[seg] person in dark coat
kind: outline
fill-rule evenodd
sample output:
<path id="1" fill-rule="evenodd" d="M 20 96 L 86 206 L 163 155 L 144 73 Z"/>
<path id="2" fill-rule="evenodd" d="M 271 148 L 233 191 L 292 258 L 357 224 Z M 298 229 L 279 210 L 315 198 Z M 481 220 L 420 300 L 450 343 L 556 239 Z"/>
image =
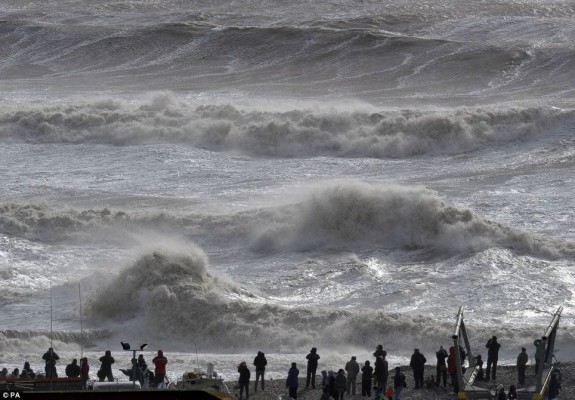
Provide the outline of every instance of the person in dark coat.
<path id="1" fill-rule="evenodd" d="M 476 364 L 478 367 L 478 371 L 476 376 L 476 380 L 481 381 L 485 380 L 484 379 L 483 361 L 481 357 L 481 355 L 477 355 L 476 358 Z"/>
<path id="2" fill-rule="evenodd" d="M 377 346 L 375 352 L 374 351 L 373 355 L 376 359 L 378 356 L 382 356 L 384 358 L 386 357 L 387 353 L 383 348 L 384 347 L 380 344 L 378 345 Z"/>
<path id="3" fill-rule="evenodd" d="M 114 381 L 112 370 L 112 366 L 115 362 L 114 358 L 111 355 L 111 350 L 106 350 L 105 355 L 99 358 L 101 365 L 100 369 L 97 374 L 100 382 L 104 382 L 106 378 L 110 382 Z"/>
<path id="4" fill-rule="evenodd" d="M 362 375 L 362 396 L 364 397 L 366 396 L 371 397 L 372 377 L 373 373 L 373 369 L 370 365 L 370 361 L 366 360 L 364 365 L 361 369 Z"/>
<path id="5" fill-rule="evenodd" d="M 414 377 L 415 383 L 415 389 L 423 388 L 424 380 L 424 367 L 427 360 L 421 352 L 416 348 L 413 353 L 411 357 L 410 366 L 413 370 Z"/>
<path id="6" fill-rule="evenodd" d="M 42 359 L 45 360 L 45 369 L 46 377 L 49 378 L 56 378 L 58 377 L 56 367 L 56 363 L 58 359 L 59 361 L 59 357 L 53 350 L 53 348 L 49 348 L 47 352 L 42 356 Z"/>
<path id="7" fill-rule="evenodd" d="M 81 375 L 80 375 L 82 382 L 82 386 L 85 390 L 87 387 L 87 382 L 89 379 L 89 366 L 87 357 L 85 357 L 81 359 Z"/>
<path id="8" fill-rule="evenodd" d="M 440 348 L 436 353 L 437 364 L 436 365 L 436 385 L 441 386 L 441 382 L 443 382 L 443 387 L 447 387 L 447 366 L 446 361 L 448 357 L 447 351 L 441 345 Z"/>
<path id="9" fill-rule="evenodd" d="M 299 374 L 299 370 L 297 367 L 297 363 L 293 362 L 288 372 L 288 376 L 286 380 L 286 386 L 289 392 L 289 397 L 295 400 L 297 400 L 297 391 L 299 384 L 299 380 L 298 378 Z"/>
<path id="10" fill-rule="evenodd" d="M 242 361 L 238 366 L 239 380 L 238 380 L 240 391 L 239 400 L 241 400 L 243 395 L 244 389 L 246 394 L 246 400 L 250 399 L 249 398 L 249 382 L 251 373 L 250 372 L 245 361 Z"/>
<path id="11" fill-rule="evenodd" d="M 525 378 L 527 365 L 529 358 L 525 347 L 522 347 L 521 353 L 518 355 L 517 360 L 518 380 L 518 384 L 522 385 L 525 384 Z"/>
<path id="12" fill-rule="evenodd" d="M 387 386 L 388 372 L 388 364 L 384 356 L 380 355 L 376 357 L 374 374 L 375 378 L 375 384 L 376 386 L 385 388 Z"/>
<path id="13" fill-rule="evenodd" d="M 36 376 L 34 372 L 31 368 L 29 362 L 25 362 L 24 365 L 23 369 L 22 369 L 20 374 L 20 378 L 35 378 L 35 376 Z"/>
<path id="14" fill-rule="evenodd" d="M 401 370 L 399 366 L 395 368 L 394 384 L 395 396 L 394 400 L 400 400 L 401 397 L 401 393 L 406 386 L 407 386 L 406 382 L 406 378 L 405 376 L 401 371 Z"/>
<path id="15" fill-rule="evenodd" d="M 264 385 L 265 387 L 264 380 L 265 368 L 267 364 L 267 360 L 264 353 L 259 350 L 257 355 L 254 359 L 253 364 L 255 367 L 255 379 L 254 392 L 257 392 L 258 381 L 261 377 L 261 389 L 264 390 Z"/>
<path id="16" fill-rule="evenodd" d="M 497 395 L 496 400 L 507 400 L 506 397 L 505 391 L 503 385 L 500 384 L 497 388 Z"/>
<path id="17" fill-rule="evenodd" d="M 498 353 L 501 345 L 497 341 L 497 337 L 493 336 L 486 344 L 486 348 L 488 348 L 488 354 L 485 380 L 489 382 L 489 379 L 496 380 L 496 372 L 498 357 Z M 489 375 L 491 371 L 491 376 Z"/>
<path id="18" fill-rule="evenodd" d="M 356 360 L 356 356 L 352 356 L 350 361 L 347 362 L 345 366 L 345 370 L 347 373 L 347 390 L 348 395 L 356 395 L 356 378 L 359 373 L 360 369 L 359 365 Z"/>
<path id="19" fill-rule="evenodd" d="M 314 346 L 306 357 L 307 360 L 306 386 L 306 389 L 309 388 L 311 382 L 312 388 L 315 389 L 315 383 L 316 373 L 318 365 L 318 361 L 321 357 L 317 354 L 317 350 Z"/>
<path id="20" fill-rule="evenodd" d="M 335 384 L 335 378 L 334 371 L 330 370 L 329 372 L 328 370 L 328 385 L 330 393 L 330 395 L 333 399 L 337 399 L 337 392 Z"/>
<path id="21" fill-rule="evenodd" d="M 80 366 L 77 363 L 77 359 L 73 359 L 71 364 L 68 364 L 65 370 L 66 376 L 70 378 L 77 378 L 80 376 L 81 370 Z"/>
<path id="22" fill-rule="evenodd" d="M 346 391 L 347 381 L 345 374 L 345 372 L 343 369 L 339 369 L 336 377 L 335 378 L 335 387 L 336 395 L 335 399 L 338 400 L 343 400 L 345 391 Z"/>

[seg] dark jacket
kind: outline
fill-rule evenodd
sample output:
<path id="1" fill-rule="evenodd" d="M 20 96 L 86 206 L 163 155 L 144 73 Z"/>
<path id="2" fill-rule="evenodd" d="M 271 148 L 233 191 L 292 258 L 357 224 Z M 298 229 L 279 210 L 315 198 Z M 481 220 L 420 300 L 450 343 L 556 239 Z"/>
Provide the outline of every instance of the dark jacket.
<path id="1" fill-rule="evenodd" d="M 396 372 L 396 373 L 394 377 L 394 388 L 402 387 L 406 387 L 407 386 L 406 381 L 406 379 L 404 374 L 400 372 Z"/>
<path id="2" fill-rule="evenodd" d="M 298 388 L 299 384 L 298 377 L 299 373 L 299 369 L 296 367 L 291 367 L 289 371 L 288 372 L 288 376 L 286 380 L 286 387 L 291 388 Z"/>
<path id="3" fill-rule="evenodd" d="M 491 339 L 486 343 L 486 348 L 488 348 L 488 358 L 492 359 L 493 360 L 497 360 L 498 358 L 498 352 L 501 345 L 496 341 L 498 340 Z"/>
<path id="4" fill-rule="evenodd" d="M 319 361 L 320 357 L 316 352 L 311 352 L 306 356 L 308 369 L 317 369 L 318 363 L 318 359 Z"/>
<path id="5" fill-rule="evenodd" d="M 256 371 L 265 371 L 265 368 L 267 364 L 267 360 L 264 353 L 262 352 L 258 352 L 258 354 L 254 359 L 253 364 L 256 368 L 255 367 Z"/>
<path id="6" fill-rule="evenodd" d="M 372 367 L 368 365 L 364 365 L 361 369 L 362 375 L 362 381 L 371 381 L 373 374 L 373 369 Z"/>
<path id="7" fill-rule="evenodd" d="M 415 370 L 420 370 L 424 369 L 425 364 L 427 360 L 426 359 L 423 354 L 420 354 L 422 353 L 415 351 L 417 352 L 414 352 L 411 358 L 410 364 L 411 365 L 409 366 Z"/>
<path id="8" fill-rule="evenodd" d="M 112 368 L 112 364 L 116 362 L 109 351 L 106 351 L 105 355 L 99 358 L 99 360 L 101 364 L 100 370 L 104 372 L 105 373 L 111 372 Z"/>
<path id="9" fill-rule="evenodd" d="M 241 365 L 238 367 L 239 379 L 239 383 L 242 384 L 248 384 L 250 379 L 251 374 L 250 371 L 247 366 Z"/>
<path id="10" fill-rule="evenodd" d="M 68 364 L 65 370 L 66 376 L 70 378 L 76 378 L 80 376 L 81 370 L 80 366 L 78 365 L 76 360 L 75 360 L 70 364 Z"/>
<path id="11" fill-rule="evenodd" d="M 439 366 L 446 366 L 446 359 L 448 358 L 448 354 L 446 350 L 444 348 L 440 348 L 440 350 L 436 352 L 437 364 Z"/>
<path id="12" fill-rule="evenodd" d="M 46 363 L 46 365 L 55 365 L 57 360 L 59 360 L 59 356 L 54 352 L 52 348 L 50 348 L 42 357 L 43 361 L 44 359 Z"/>

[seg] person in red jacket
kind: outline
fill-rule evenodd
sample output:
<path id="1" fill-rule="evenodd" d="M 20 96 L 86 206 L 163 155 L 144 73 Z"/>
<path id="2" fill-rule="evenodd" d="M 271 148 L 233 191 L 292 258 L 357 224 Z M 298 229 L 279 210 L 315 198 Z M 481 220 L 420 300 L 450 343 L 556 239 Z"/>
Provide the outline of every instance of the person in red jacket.
<path id="1" fill-rule="evenodd" d="M 163 350 L 158 350 L 157 355 L 152 361 L 155 366 L 155 384 L 158 389 L 162 389 L 165 388 L 166 365 L 168 362 L 167 358 L 163 354 Z"/>
<path id="2" fill-rule="evenodd" d="M 90 368 L 89 366 L 87 357 L 85 357 L 81 359 L 81 372 L 80 376 L 82 380 L 82 386 L 85 390 L 87 387 L 87 383 L 89 379 L 89 372 Z"/>
<path id="3" fill-rule="evenodd" d="M 454 346 L 451 346 L 449 350 L 449 355 L 447 361 L 448 367 L 448 372 L 451 376 L 451 380 L 454 390 L 455 394 L 459 392 L 459 383 L 457 377 L 457 369 L 456 356 L 455 352 L 456 350 Z"/>

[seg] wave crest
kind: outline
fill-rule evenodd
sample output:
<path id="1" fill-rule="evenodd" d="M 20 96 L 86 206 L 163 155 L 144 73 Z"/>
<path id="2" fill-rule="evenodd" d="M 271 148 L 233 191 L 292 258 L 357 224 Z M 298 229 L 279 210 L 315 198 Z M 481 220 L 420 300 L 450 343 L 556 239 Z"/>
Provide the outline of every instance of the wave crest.
<path id="1" fill-rule="evenodd" d="M 297 109 L 285 112 L 258 110 L 243 110 L 231 104 L 194 106 L 178 101 L 171 93 L 161 93 L 138 105 L 112 99 L 70 106 L 57 106 L 5 112 L 0 115 L 0 138 L 15 141 L 69 143 L 101 143 L 121 146 L 156 142 L 183 143 L 216 151 L 237 151 L 254 156 L 279 157 L 306 157 L 322 155 L 342 157 L 404 158 L 424 154 L 454 154 L 477 150 L 485 146 L 501 144 L 516 140 L 525 140 L 545 134 L 551 126 L 563 119 L 573 117 L 573 112 L 553 108 L 503 109 L 459 109 L 447 111 L 379 111 L 325 109 L 321 110 Z"/>

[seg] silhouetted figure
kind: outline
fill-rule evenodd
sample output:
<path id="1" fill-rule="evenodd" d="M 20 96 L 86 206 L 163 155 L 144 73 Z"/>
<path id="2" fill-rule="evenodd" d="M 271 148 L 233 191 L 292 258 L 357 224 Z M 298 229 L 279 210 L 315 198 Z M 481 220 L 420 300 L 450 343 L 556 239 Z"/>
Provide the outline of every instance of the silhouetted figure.
<path id="1" fill-rule="evenodd" d="M 22 369 L 20 374 L 20 378 L 35 378 L 36 374 L 34 372 L 31 368 L 29 362 L 25 362 L 24 365 L 23 369 Z"/>
<path id="2" fill-rule="evenodd" d="M 97 373 L 100 382 L 104 382 L 106 379 L 110 382 L 114 381 L 112 370 L 112 366 L 115 362 L 114 358 L 111 355 L 111 351 L 107 350 L 104 356 L 100 357 L 99 360 L 101 363 L 100 369 Z"/>
<path id="3" fill-rule="evenodd" d="M 440 348 L 436 353 L 437 364 L 436 365 L 436 385 L 440 385 L 443 380 L 443 387 L 447 387 L 447 366 L 446 361 L 448 357 L 447 351 L 441 345 Z"/>
<path id="4" fill-rule="evenodd" d="M 374 373 L 375 381 L 375 385 L 385 388 L 387 384 L 388 374 L 388 364 L 384 356 L 380 355 L 376 357 Z"/>
<path id="5" fill-rule="evenodd" d="M 335 399 L 338 400 L 343 400 L 345 391 L 346 391 L 347 381 L 345 374 L 345 372 L 343 369 L 339 369 L 336 377 L 335 378 L 335 387 L 336 395 Z"/>
<path id="6" fill-rule="evenodd" d="M 402 373 L 400 367 L 398 366 L 399 367 L 395 367 L 394 385 L 395 395 L 395 399 L 393 400 L 400 400 L 401 396 L 401 393 L 406 386 L 407 386 L 406 381 L 405 375 Z"/>
<path id="7" fill-rule="evenodd" d="M 85 390 L 87 387 L 87 383 L 89 379 L 89 372 L 90 368 L 89 366 L 87 357 L 85 357 L 81 359 L 81 364 L 80 369 L 81 367 L 81 372 L 80 376 L 82 381 L 82 385 Z"/>
<path id="8" fill-rule="evenodd" d="M 77 359 L 73 359 L 71 364 L 67 364 L 65 371 L 67 377 L 72 378 L 77 378 L 79 377 L 81 373 L 81 369 L 79 365 L 77 363 Z"/>
<path id="9" fill-rule="evenodd" d="M 253 364 L 255 367 L 255 380 L 254 391 L 257 391 L 258 382 L 261 377 L 261 388 L 263 391 L 265 386 L 264 381 L 265 368 L 267 364 L 267 360 L 264 353 L 259 350 L 257 355 L 254 359 Z"/>
<path id="10" fill-rule="evenodd" d="M 347 390 L 348 395 L 356 395 L 356 380 L 358 373 L 359 375 L 360 368 L 355 356 L 352 356 L 350 361 L 347 362 L 345 366 L 345 370 L 347 373 Z"/>
<path id="11" fill-rule="evenodd" d="M 486 348 L 488 348 L 488 354 L 486 372 L 485 380 L 489 382 L 489 379 L 496 380 L 496 372 L 498 357 L 498 353 L 501 345 L 497 341 L 497 337 L 493 336 L 486 344 Z M 491 376 L 489 375 L 491 371 Z"/>
<path id="12" fill-rule="evenodd" d="M 249 382 L 251 373 L 250 372 L 245 361 L 242 361 L 238 366 L 239 380 L 238 380 L 240 391 L 239 400 L 242 400 L 244 389 L 246 394 L 246 400 L 250 399 L 249 398 Z"/>
<path id="13" fill-rule="evenodd" d="M 318 365 L 318 361 L 321 357 L 317 354 L 317 350 L 314 346 L 306 357 L 307 360 L 306 386 L 306 389 L 309 388 L 311 382 L 312 389 L 315 389 L 315 381 L 316 373 Z"/>
<path id="14" fill-rule="evenodd" d="M 56 363 L 58 359 L 59 361 L 59 356 L 54 352 L 53 348 L 49 348 L 47 352 L 42 356 L 42 359 L 45 360 L 45 369 L 46 377 L 49 378 L 56 378 L 58 377 L 56 367 Z"/>
<path id="15" fill-rule="evenodd" d="M 286 387 L 288 388 L 289 396 L 291 399 L 297 400 L 297 391 L 299 384 L 299 370 L 297 367 L 297 363 L 293 362 L 288 372 L 288 376 L 286 380 Z"/>
<path id="16" fill-rule="evenodd" d="M 520 354 L 518 355 L 517 360 L 518 380 L 518 384 L 522 385 L 525 384 L 525 379 L 527 364 L 529 358 L 525 348 L 523 347 Z"/>
<path id="17" fill-rule="evenodd" d="M 155 366 L 155 386 L 160 389 L 165 388 L 166 366 L 168 361 L 164 354 L 162 350 L 157 350 L 157 356 L 153 358 L 152 362 Z M 247 397 L 247 390 L 246 395 Z"/>
<path id="18" fill-rule="evenodd" d="M 424 380 L 424 367 L 427 360 L 423 354 L 416 348 L 413 353 L 411 357 L 410 366 L 413 370 L 414 377 L 415 383 L 415 389 L 423 388 Z"/>
<path id="19" fill-rule="evenodd" d="M 366 396 L 370 397 L 371 395 L 371 389 L 372 381 L 373 369 L 370 365 L 370 361 L 366 360 L 364 365 L 361 369 L 362 375 L 362 396 Z"/>

